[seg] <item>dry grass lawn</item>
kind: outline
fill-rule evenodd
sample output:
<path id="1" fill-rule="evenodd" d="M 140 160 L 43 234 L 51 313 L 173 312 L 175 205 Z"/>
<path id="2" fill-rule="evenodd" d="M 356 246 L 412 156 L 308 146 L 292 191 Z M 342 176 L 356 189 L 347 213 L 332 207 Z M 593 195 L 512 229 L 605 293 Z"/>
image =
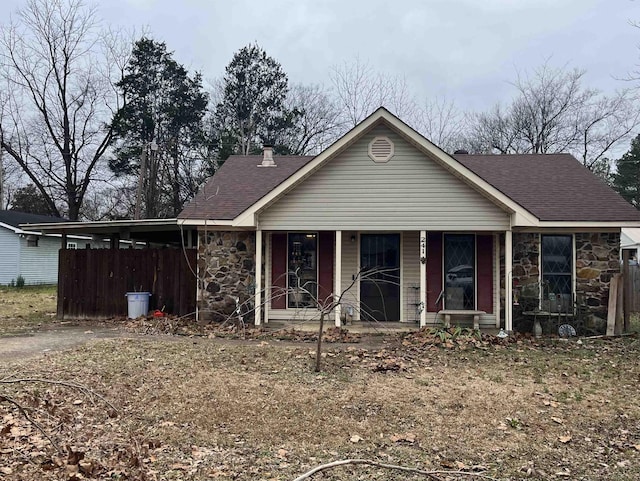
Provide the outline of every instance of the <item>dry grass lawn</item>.
<path id="1" fill-rule="evenodd" d="M 26 286 L 22 288 L 18 288 L 5 286 L 0 286 L 0 333 L 30 329 L 52 321 L 56 312 L 56 286 Z"/>
<path id="2" fill-rule="evenodd" d="M 495 479 L 637 480 L 640 475 L 640 346 L 637 338 L 542 344 L 524 343 L 517 345 L 448 350 L 437 347 L 413 347 L 391 342 L 379 346 L 327 346 L 324 373 L 312 372 L 311 344 L 288 344 L 275 341 L 242 342 L 216 339 L 167 337 L 140 341 L 109 340 L 39 359 L 0 367 L 0 379 L 10 375 L 68 380 L 84 384 L 109 399 L 120 410 L 118 417 L 110 417 L 107 406 L 66 388 L 39 384 L 1 386 L 0 390 L 25 404 L 65 450 L 85 456 L 56 455 L 50 443 L 6 404 L 0 405 L 1 479 L 97 479 L 194 480 L 217 479 L 254 480 L 291 480 L 318 464 L 344 458 L 364 458 L 432 470 L 478 470 Z M 348 480 L 426 479 L 416 475 L 360 466 L 339 468 L 316 475 L 311 479 Z M 440 474 L 435 479 L 477 479 L 469 476 Z"/>

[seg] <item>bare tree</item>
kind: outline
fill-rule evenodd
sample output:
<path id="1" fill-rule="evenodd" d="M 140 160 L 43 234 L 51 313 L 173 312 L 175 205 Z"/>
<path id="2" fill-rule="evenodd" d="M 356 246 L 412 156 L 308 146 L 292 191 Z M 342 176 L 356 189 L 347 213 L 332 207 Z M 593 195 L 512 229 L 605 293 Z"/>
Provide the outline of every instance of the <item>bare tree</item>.
<path id="1" fill-rule="evenodd" d="M 75 220 L 79 218 L 86 193 L 112 140 L 112 130 L 106 123 L 118 106 L 118 98 L 113 88 L 114 77 L 122 65 L 113 59 L 123 52 L 114 47 L 112 38 L 107 38 L 98 28 L 95 8 L 86 7 L 81 0 L 29 0 L 16 19 L 0 30 L 0 74 L 9 87 L 9 99 L 3 106 L 0 128 L 0 145 L 21 168 L 29 179 L 44 196 L 52 212 Z"/>
<path id="2" fill-rule="evenodd" d="M 507 153 L 549 153 L 570 152 L 580 159 L 584 166 L 597 173 L 603 174 L 608 171 L 607 153 L 619 145 L 628 141 L 640 124 L 640 111 L 631 90 L 624 90 L 607 97 L 597 90 L 588 88 L 583 85 L 585 71 L 576 69 L 570 70 L 550 67 L 546 62 L 531 75 L 519 75 L 513 84 L 516 89 L 516 97 L 505 107 L 497 105 L 490 112 L 478 114 L 473 117 L 473 125 L 468 144 L 473 151 Z"/>
<path id="3" fill-rule="evenodd" d="M 414 98 L 411 94 L 405 78 L 376 72 L 369 62 L 363 62 L 357 56 L 354 61 L 332 67 L 330 76 L 341 117 L 346 128 L 352 128 L 379 107 L 384 106 L 411 125 L 415 125 L 415 120 L 418 108 Z"/>
<path id="4" fill-rule="evenodd" d="M 451 153 L 460 147 L 464 145 L 467 126 L 467 119 L 463 113 L 457 107 L 454 101 L 446 99 L 445 97 L 436 97 L 432 99 L 426 99 L 422 107 L 418 109 L 416 123 L 415 127 L 419 132 L 432 142 L 444 150 Z"/>
<path id="5" fill-rule="evenodd" d="M 285 104 L 287 110 L 299 112 L 292 127 L 282 133 L 288 137 L 278 142 L 288 146 L 291 154 L 302 155 L 317 154 L 337 139 L 343 130 L 337 105 L 329 92 L 321 85 L 313 84 L 309 85 L 293 84 L 290 89 Z"/>

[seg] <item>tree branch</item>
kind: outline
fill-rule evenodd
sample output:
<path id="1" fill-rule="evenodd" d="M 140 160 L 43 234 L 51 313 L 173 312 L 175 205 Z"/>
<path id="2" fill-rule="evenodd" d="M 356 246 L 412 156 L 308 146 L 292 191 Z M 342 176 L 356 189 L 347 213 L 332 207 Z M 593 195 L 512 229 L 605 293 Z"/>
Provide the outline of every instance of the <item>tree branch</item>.
<path id="1" fill-rule="evenodd" d="M 349 465 L 365 465 L 423 475 L 435 480 L 439 480 L 438 475 L 451 475 L 472 477 L 494 481 L 498 479 L 479 473 L 462 471 L 442 470 L 424 470 L 413 467 L 407 467 L 398 465 L 383 463 L 377 461 L 364 459 L 347 459 L 345 460 L 340 460 L 318 466 L 296 478 L 292 481 L 302 481 L 309 478 L 315 474 L 338 466 Z"/>

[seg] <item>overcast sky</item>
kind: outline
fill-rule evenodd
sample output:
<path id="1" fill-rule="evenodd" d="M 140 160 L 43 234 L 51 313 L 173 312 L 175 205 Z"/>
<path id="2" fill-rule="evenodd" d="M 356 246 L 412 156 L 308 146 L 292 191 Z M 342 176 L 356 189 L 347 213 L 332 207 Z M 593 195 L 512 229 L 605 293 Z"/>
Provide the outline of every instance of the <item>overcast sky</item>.
<path id="1" fill-rule="evenodd" d="M 404 76 L 417 98 L 445 96 L 464 110 L 481 110 L 508 99 L 514 91 L 508 82 L 514 79 L 517 71 L 531 70 L 550 58 L 551 65 L 576 67 L 587 70 L 586 85 L 609 92 L 629 85 L 616 79 L 627 75 L 639 62 L 640 29 L 632 27 L 629 22 L 640 21 L 640 0 L 357 0 L 105 0 L 98 2 L 100 15 L 107 25 L 147 27 L 155 39 L 165 41 L 177 60 L 193 70 L 200 70 L 205 78 L 220 77 L 235 51 L 254 40 L 282 64 L 291 82 L 329 84 L 330 66 L 352 61 L 357 55 L 383 73 Z M 1 0 L 0 21 L 6 21 L 8 15 L 27 2 L 20 0 Z"/>

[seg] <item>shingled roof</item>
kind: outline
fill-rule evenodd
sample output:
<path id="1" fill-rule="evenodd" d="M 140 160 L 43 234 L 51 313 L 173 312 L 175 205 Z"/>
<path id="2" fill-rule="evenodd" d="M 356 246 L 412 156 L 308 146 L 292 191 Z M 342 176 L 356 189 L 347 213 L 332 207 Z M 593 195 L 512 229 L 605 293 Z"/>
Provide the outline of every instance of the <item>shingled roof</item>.
<path id="1" fill-rule="evenodd" d="M 29 224 L 52 223 L 63 222 L 67 219 L 62 218 L 28 213 L 11 210 L 0 210 L 0 222 L 16 228 L 21 224 Z"/>
<path id="2" fill-rule="evenodd" d="M 264 196 L 311 160 L 314 156 L 275 156 L 277 167 L 264 167 L 260 166 L 263 156 L 230 156 L 215 175 L 211 177 L 190 203 L 185 208 L 178 217 L 182 219 L 195 219 L 228 220 L 233 219 Z"/>
<path id="3" fill-rule="evenodd" d="M 542 221 L 595 222 L 640 221 L 640 213 L 600 179 L 595 176 L 570 154 L 477 155 L 473 154 L 459 154 L 452 157 Z M 313 156 L 275 156 L 277 167 L 259 167 L 263 156 L 231 156 L 178 216 L 183 219 L 232 220 L 312 160 Z"/>
<path id="4" fill-rule="evenodd" d="M 640 221 L 640 212 L 627 202 L 603 181 L 595 176 L 570 154 L 483 155 L 460 154 L 452 157 L 543 221 L 588 221 L 592 222 L 621 221 Z"/>

